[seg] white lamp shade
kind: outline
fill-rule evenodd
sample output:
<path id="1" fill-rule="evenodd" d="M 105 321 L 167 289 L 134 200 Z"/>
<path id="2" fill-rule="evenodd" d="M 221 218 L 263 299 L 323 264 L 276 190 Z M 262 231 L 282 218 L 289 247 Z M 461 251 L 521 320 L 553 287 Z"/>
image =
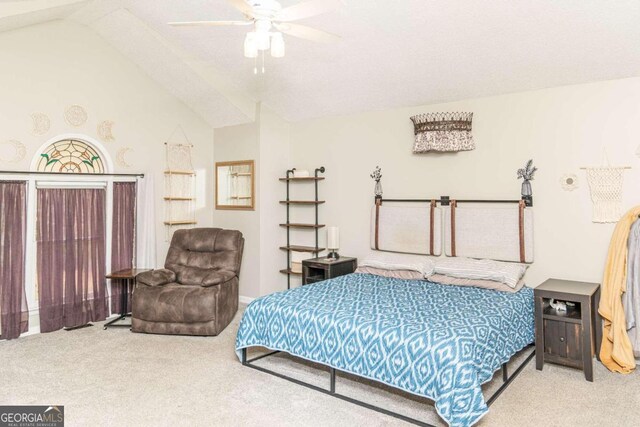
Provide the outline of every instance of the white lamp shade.
<path id="1" fill-rule="evenodd" d="M 270 34 L 267 32 L 256 32 L 256 43 L 257 49 L 261 51 L 268 50 L 270 47 Z"/>
<path id="2" fill-rule="evenodd" d="M 258 52 L 256 38 L 256 32 L 249 32 L 246 36 L 244 43 L 244 56 L 248 58 L 253 58 L 257 57 Z"/>
<path id="3" fill-rule="evenodd" d="M 271 41 L 271 56 L 275 58 L 279 58 L 284 57 L 285 53 L 285 45 L 282 33 L 273 33 Z"/>
<path id="4" fill-rule="evenodd" d="M 327 249 L 331 249 L 334 250 L 339 249 L 339 228 L 334 226 L 330 227 L 328 227 L 327 232 Z"/>

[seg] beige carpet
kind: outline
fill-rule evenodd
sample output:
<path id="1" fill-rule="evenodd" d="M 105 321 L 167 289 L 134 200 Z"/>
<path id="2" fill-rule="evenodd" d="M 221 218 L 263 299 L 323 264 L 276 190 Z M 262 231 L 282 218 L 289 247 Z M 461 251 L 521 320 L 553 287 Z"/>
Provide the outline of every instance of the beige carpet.
<path id="1" fill-rule="evenodd" d="M 408 425 L 400 421 L 242 366 L 234 354 L 234 343 L 239 314 L 229 328 L 216 338 L 162 336 L 134 334 L 125 329 L 104 330 L 99 325 L 70 332 L 62 331 L 0 342 L 0 404 L 64 404 L 68 426 L 158 426 L 181 425 L 197 426 L 381 426 Z M 536 371 L 533 360 L 490 409 L 478 426 L 636 426 L 640 424 L 640 378 L 639 372 L 626 376 L 612 374 L 597 363 L 594 383 L 587 383 L 580 371 L 547 364 L 542 372 Z M 391 391 L 363 386 L 360 381 L 339 377 L 337 391 L 356 398 L 402 411 L 429 422 L 443 425 L 427 402 Z M 327 373 L 278 357 L 265 359 L 262 363 L 323 386 L 329 385 Z M 500 380 L 495 380 L 485 388 L 495 388 Z"/>

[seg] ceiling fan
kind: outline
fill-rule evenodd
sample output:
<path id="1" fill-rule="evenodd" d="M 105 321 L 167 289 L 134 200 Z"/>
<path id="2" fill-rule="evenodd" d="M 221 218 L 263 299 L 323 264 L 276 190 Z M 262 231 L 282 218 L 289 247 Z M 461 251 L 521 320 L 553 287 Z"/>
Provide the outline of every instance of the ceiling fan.
<path id="1" fill-rule="evenodd" d="M 246 35 L 244 46 L 244 55 L 249 58 L 257 58 L 259 51 L 263 52 L 270 49 L 271 56 L 278 58 L 283 57 L 285 53 L 285 46 L 282 33 L 296 37 L 317 42 L 328 43 L 340 40 L 339 36 L 320 30 L 291 22 L 325 13 L 338 8 L 343 5 L 342 0 L 308 0 L 292 6 L 283 8 L 277 0 L 226 0 L 233 6 L 245 15 L 246 20 L 232 21 L 201 21 L 169 22 L 168 24 L 174 26 L 248 26 L 252 25 L 254 29 Z"/>

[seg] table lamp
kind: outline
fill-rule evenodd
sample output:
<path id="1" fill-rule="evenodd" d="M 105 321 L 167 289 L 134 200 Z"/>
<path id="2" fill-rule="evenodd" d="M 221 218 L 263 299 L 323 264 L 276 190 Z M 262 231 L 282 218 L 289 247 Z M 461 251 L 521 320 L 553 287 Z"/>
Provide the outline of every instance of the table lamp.
<path id="1" fill-rule="evenodd" d="M 328 227 L 327 232 L 327 249 L 330 253 L 326 257 L 331 260 L 335 260 L 339 259 L 339 255 L 337 251 L 339 248 L 339 228 L 334 226 Z"/>

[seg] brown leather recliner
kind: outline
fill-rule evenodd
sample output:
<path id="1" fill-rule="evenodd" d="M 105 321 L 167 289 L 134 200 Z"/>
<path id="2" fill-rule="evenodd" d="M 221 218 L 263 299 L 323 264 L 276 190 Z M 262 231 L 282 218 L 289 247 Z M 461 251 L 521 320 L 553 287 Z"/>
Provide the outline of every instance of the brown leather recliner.
<path id="1" fill-rule="evenodd" d="M 243 252 L 244 240 L 241 232 L 216 228 L 198 228 L 186 230 L 178 230 L 174 233 L 165 263 L 165 268 L 142 273 L 137 276 L 137 286 L 133 293 L 132 308 L 132 331 L 148 333 L 215 336 L 219 334 L 232 320 L 238 308 L 238 298 L 239 274 Z"/>

